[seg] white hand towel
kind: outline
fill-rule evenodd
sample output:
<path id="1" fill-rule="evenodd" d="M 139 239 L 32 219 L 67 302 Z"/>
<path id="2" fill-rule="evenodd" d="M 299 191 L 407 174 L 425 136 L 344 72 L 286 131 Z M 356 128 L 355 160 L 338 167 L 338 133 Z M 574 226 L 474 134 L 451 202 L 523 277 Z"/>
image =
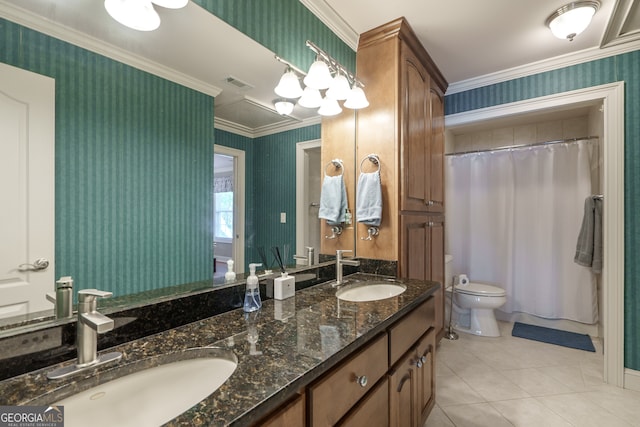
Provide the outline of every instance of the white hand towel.
<path id="1" fill-rule="evenodd" d="M 382 199 L 381 180 L 379 171 L 371 173 L 361 173 L 358 180 L 356 207 L 356 217 L 358 222 L 373 226 L 380 226 L 382 213 Z"/>
<path id="2" fill-rule="evenodd" d="M 320 204 L 318 216 L 321 219 L 326 219 L 329 225 L 338 225 L 344 222 L 347 205 L 347 198 L 346 189 L 342 175 L 334 176 L 325 175 L 321 190 Z"/>

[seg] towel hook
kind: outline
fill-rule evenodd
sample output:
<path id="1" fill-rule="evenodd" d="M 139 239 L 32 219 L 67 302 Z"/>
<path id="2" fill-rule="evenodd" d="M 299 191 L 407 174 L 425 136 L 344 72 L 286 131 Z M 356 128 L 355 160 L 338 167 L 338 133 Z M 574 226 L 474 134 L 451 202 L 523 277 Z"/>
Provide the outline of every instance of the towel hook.
<path id="1" fill-rule="evenodd" d="M 381 165 L 380 160 L 378 155 L 374 153 L 373 153 L 366 156 L 361 160 L 360 164 L 360 168 L 359 168 L 361 173 L 364 173 L 362 169 L 365 161 L 368 160 L 372 162 L 373 164 L 377 166 L 377 172 L 380 172 L 381 168 Z"/>
<path id="2" fill-rule="evenodd" d="M 325 175 L 328 175 L 328 168 L 333 165 L 336 169 L 340 171 L 339 175 L 343 175 L 344 173 L 344 165 L 342 160 L 337 158 L 336 159 L 332 159 L 330 162 L 329 161 L 325 167 Z"/>
<path id="3" fill-rule="evenodd" d="M 333 227 L 332 225 L 332 232 L 331 236 L 329 236 L 325 235 L 325 239 L 335 239 L 340 235 L 342 234 L 342 230 L 343 230 L 342 226 L 338 225 L 334 225 Z"/>
<path id="4" fill-rule="evenodd" d="M 370 226 L 372 227 L 368 227 L 367 233 L 368 231 L 368 235 L 365 239 L 365 237 L 361 237 L 361 240 L 370 241 L 374 239 L 372 238 L 379 235 L 379 228 L 374 226 Z"/>

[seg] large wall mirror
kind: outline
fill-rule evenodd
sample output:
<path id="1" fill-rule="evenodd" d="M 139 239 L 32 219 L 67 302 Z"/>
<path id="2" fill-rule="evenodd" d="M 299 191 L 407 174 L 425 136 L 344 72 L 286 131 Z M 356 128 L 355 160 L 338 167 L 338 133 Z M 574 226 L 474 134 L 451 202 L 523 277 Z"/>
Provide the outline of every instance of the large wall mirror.
<path id="1" fill-rule="evenodd" d="M 258 248 L 288 247 L 290 265 L 297 250 L 299 206 L 312 218 L 318 199 L 301 186 L 319 186 L 322 177 L 305 181 L 295 175 L 301 158 L 312 175 L 320 173 L 321 120 L 314 112 L 297 107 L 290 116 L 278 116 L 273 107 L 273 89 L 285 68 L 269 50 L 194 3 L 181 10 L 160 9 L 161 27 L 152 33 L 142 33 L 122 28 L 107 15 L 101 2 L 81 0 L 24 1 L 8 0 L 0 9 L 0 27 L 11 36 L 0 42 L 0 61 L 27 72 L 45 75 L 55 80 L 55 252 L 50 257 L 48 292 L 53 292 L 59 276 L 73 276 L 77 289 L 95 288 L 112 291 L 115 297 L 135 295 L 161 295 L 165 290 L 196 281 L 212 287 L 214 253 L 224 260 L 230 257 L 242 258 L 236 265 L 239 271 L 250 262 L 261 262 Z M 213 249 L 215 185 L 214 142 L 223 155 L 244 154 L 243 184 L 234 186 L 242 191 L 244 211 L 233 214 L 243 233 L 225 234 L 228 242 L 239 239 L 244 247 L 242 254 L 223 253 L 224 239 L 219 239 L 219 252 Z M 53 319 L 53 309 L 30 313 L 28 306 L 0 311 L 0 335 L 9 335 L 28 318 Z M 344 142 L 345 158 L 352 158 L 355 145 L 353 140 Z M 323 236 L 309 236 L 316 245 Z M 218 189 L 225 189 L 221 174 Z M 20 273 L 15 269 L 2 278 Z M 352 109 L 343 113 L 355 117 Z"/>

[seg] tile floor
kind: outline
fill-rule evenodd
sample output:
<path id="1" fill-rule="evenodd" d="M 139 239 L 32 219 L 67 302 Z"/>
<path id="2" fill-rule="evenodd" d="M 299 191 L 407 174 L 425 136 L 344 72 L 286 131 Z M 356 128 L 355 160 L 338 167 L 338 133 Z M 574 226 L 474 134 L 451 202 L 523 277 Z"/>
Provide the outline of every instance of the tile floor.
<path id="1" fill-rule="evenodd" d="M 436 372 L 437 376 L 436 405 L 424 427 L 501 427 L 505 426 L 546 427 L 564 426 L 589 427 L 640 426 L 640 393 L 603 384 L 603 357 L 601 343 L 595 342 L 596 354 L 510 336 L 513 323 L 500 322 L 502 336 L 498 338 L 479 337 L 459 332 L 460 340 L 452 341 L 443 339 L 438 347 Z"/>

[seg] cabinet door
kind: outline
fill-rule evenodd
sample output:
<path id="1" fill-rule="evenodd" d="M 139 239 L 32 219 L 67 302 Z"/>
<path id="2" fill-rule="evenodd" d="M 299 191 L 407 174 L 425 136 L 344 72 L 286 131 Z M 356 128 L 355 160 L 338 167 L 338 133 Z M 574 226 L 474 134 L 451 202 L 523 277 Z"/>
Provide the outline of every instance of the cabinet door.
<path id="1" fill-rule="evenodd" d="M 390 375 L 389 380 L 389 427 L 412 427 L 417 426 L 418 418 L 418 378 L 415 363 L 415 350 L 407 353 L 398 363 Z"/>
<path id="2" fill-rule="evenodd" d="M 354 427 L 386 425 L 386 421 L 389 417 L 388 379 L 386 378 L 380 381 L 378 385 L 357 404 L 354 408 L 338 425 L 342 427 Z"/>
<path id="3" fill-rule="evenodd" d="M 419 342 L 416 349 L 417 353 L 416 355 L 419 362 L 416 366 L 418 389 L 418 409 L 420 416 L 419 425 L 422 425 L 426 420 L 435 402 L 435 343 L 436 331 L 432 328 Z"/>
<path id="4" fill-rule="evenodd" d="M 435 213 L 440 213 L 444 212 L 444 96 L 439 92 L 434 84 L 430 86 L 429 93 L 429 115 L 430 131 L 428 146 L 428 161 L 429 163 L 428 190 L 427 211 Z"/>
<path id="5" fill-rule="evenodd" d="M 427 178 L 430 174 L 431 165 L 428 159 L 428 147 L 427 142 L 430 134 L 428 94 L 430 81 L 425 69 L 410 49 L 406 46 L 402 46 L 401 73 L 400 121 L 401 125 L 400 145 L 402 154 L 401 175 L 401 210 L 422 212 L 426 211 L 429 191 Z"/>
<path id="6" fill-rule="evenodd" d="M 305 422 L 305 403 L 304 394 L 303 394 L 296 397 L 288 403 L 284 404 L 283 407 L 277 410 L 266 419 L 261 421 L 258 425 L 262 427 L 284 427 L 303 426 Z"/>
<path id="7" fill-rule="evenodd" d="M 446 284 L 444 284 L 444 246 L 445 242 L 444 223 L 444 216 L 437 216 L 429 223 L 430 239 L 429 261 L 430 267 L 430 279 L 441 284 L 440 289 L 434 293 L 435 305 L 435 325 L 436 334 L 440 335 L 443 333 L 445 305 L 444 290 Z"/>

